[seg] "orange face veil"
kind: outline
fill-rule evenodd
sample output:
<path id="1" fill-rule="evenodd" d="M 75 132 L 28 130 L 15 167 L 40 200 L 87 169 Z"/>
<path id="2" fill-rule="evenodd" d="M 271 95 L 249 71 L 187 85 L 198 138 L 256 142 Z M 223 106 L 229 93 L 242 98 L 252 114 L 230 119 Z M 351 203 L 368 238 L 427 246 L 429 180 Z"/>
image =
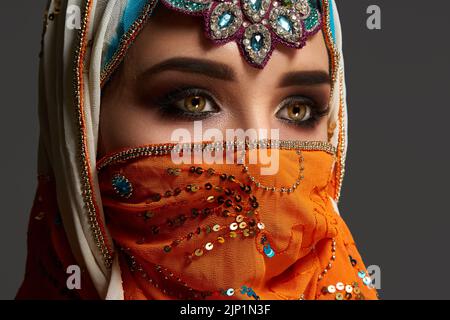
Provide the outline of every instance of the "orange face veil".
<path id="1" fill-rule="evenodd" d="M 320 142 L 273 141 L 269 143 L 224 143 L 222 150 L 227 149 L 238 164 L 174 164 L 171 157 L 179 152 L 173 145 L 156 145 L 124 150 L 107 156 L 98 162 L 99 178 L 108 229 L 118 249 L 126 299 L 314 299 L 320 296 L 347 299 L 373 298 L 376 294 L 368 285 L 365 268 L 356 250 L 347 248 L 352 241 L 346 232 L 345 225 L 334 210 L 330 196 L 331 184 L 336 152 L 332 144 Z M 277 172 L 263 176 L 262 166 L 258 159 L 264 151 L 266 156 L 276 162 Z M 187 150 L 208 150 L 206 143 Z M 359 277 L 357 272 L 364 272 L 364 277 Z"/>
<path id="2" fill-rule="evenodd" d="M 157 1 L 116 0 L 104 1 L 80 0 L 51 0 L 47 9 L 42 44 L 40 75 L 39 115 L 40 119 L 39 184 L 30 219 L 28 246 L 27 271 L 23 285 L 18 294 L 19 298 L 34 297 L 41 298 L 77 295 L 81 298 L 125 299 L 121 276 L 126 276 L 127 269 L 121 270 L 114 238 L 110 233 L 106 224 L 103 204 L 96 158 L 102 86 L 122 60 L 128 49 L 151 14 Z M 321 0 L 323 28 L 332 66 L 333 91 L 330 102 L 329 133 L 329 142 L 336 150 L 335 159 L 327 189 L 331 199 L 327 205 L 333 205 L 336 214 L 343 176 L 347 144 L 347 122 L 342 41 L 339 17 L 334 0 Z M 66 268 L 71 265 L 79 265 L 83 275 L 83 290 L 68 294 L 66 288 Z M 66 23 L 77 13 L 80 9 L 80 27 L 69 28 Z M 351 237 L 343 223 L 342 234 L 347 234 L 347 245 L 353 248 Z M 348 249 L 351 256 L 361 264 L 360 258 L 355 249 Z M 274 250 L 283 248 L 283 241 L 270 243 Z M 334 268 L 335 272 L 341 274 L 353 274 L 350 270 Z M 324 271 L 330 261 L 329 257 L 320 261 Z M 315 247 L 328 246 L 331 251 L 332 245 L 324 240 Z M 47 288 L 45 294 L 35 288 Z M 220 250 L 220 245 L 214 244 L 214 249 Z M 344 259 L 345 253 L 335 258 Z M 294 296 L 294 290 L 285 296 Z M 337 223 L 342 220 L 335 214 Z M 337 250 L 342 243 L 336 242 Z M 309 153 L 305 153 L 305 162 Z"/>

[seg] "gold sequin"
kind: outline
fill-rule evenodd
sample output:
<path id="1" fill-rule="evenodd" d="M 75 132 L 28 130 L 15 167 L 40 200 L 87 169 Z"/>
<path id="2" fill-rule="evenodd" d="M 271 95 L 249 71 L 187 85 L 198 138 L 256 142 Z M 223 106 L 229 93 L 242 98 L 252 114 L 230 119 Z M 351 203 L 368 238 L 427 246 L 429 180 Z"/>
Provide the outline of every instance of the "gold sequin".
<path id="1" fill-rule="evenodd" d="M 44 212 L 40 212 L 36 217 L 35 215 L 35 220 L 41 221 L 45 216 L 45 213 Z"/>

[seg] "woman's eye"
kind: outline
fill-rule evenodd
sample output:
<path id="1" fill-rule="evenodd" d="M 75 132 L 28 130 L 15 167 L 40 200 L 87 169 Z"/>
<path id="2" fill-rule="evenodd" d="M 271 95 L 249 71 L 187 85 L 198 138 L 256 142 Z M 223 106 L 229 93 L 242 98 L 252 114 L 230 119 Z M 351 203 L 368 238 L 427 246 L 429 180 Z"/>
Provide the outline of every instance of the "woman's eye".
<path id="1" fill-rule="evenodd" d="M 282 103 L 276 115 L 277 118 L 285 122 L 304 128 L 314 128 L 319 122 L 322 117 L 328 114 L 329 108 L 323 108 L 319 107 L 316 102 L 306 97 L 300 96 L 294 96 L 287 99 Z"/>
<path id="2" fill-rule="evenodd" d="M 281 119 L 287 120 L 300 123 L 310 120 L 312 117 L 312 110 L 311 106 L 304 102 L 300 101 L 292 101 L 287 104 L 280 109 L 277 113 L 277 117 Z"/>
<path id="3" fill-rule="evenodd" d="M 161 99 L 156 99 L 154 103 L 159 107 L 158 109 L 161 115 L 167 117 L 184 120 L 196 120 L 205 119 L 220 112 L 221 110 L 216 101 L 210 94 L 199 89 L 180 89 L 168 94 Z"/>
<path id="4" fill-rule="evenodd" d="M 206 111 L 213 111 L 211 110 L 204 110 L 210 108 L 211 109 L 210 103 L 206 97 L 199 95 L 190 95 L 177 102 L 176 105 L 178 108 L 183 109 L 188 112 L 197 113 L 203 112 Z"/>
<path id="5" fill-rule="evenodd" d="M 311 118 L 311 109 L 308 105 L 300 103 L 293 103 L 295 104 L 291 104 L 287 107 L 288 115 L 289 119 L 300 122 L 305 121 Z"/>

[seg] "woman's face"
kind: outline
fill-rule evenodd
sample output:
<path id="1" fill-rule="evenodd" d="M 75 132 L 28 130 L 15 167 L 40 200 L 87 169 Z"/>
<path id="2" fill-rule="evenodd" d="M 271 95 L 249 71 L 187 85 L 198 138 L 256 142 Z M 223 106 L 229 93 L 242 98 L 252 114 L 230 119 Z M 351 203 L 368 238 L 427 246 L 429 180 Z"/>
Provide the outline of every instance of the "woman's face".
<path id="1" fill-rule="evenodd" d="M 121 66 L 103 91 L 100 122 L 100 156 L 120 148 L 146 144 L 171 142 L 172 133 L 177 129 L 184 128 L 194 134 L 194 121 L 202 121 L 203 130 L 217 128 L 225 133 L 225 129 L 279 129 L 279 139 L 327 141 L 327 119 L 330 91 L 329 58 L 322 31 L 310 38 L 306 46 L 299 50 L 288 48 L 282 45 L 277 46 L 264 70 L 251 67 L 241 56 L 237 45 L 234 41 L 218 47 L 205 37 L 201 18 L 184 15 L 159 7 L 128 52 Z"/>

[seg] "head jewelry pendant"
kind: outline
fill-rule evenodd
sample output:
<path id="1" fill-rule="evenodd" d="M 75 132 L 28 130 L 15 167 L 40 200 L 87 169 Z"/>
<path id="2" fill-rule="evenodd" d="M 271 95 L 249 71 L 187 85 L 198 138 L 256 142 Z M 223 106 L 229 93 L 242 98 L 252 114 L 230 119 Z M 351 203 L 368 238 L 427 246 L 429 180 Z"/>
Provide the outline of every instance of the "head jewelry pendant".
<path id="1" fill-rule="evenodd" d="M 249 64 L 257 68 L 263 68 L 268 62 L 277 42 L 290 47 L 299 49 L 305 46 L 306 40 L 321 28 L 321 15 L 318 0 L 279 0 L 275 1 L 269 0 L 162 0 L 165 5 L 171 9 L 187 14 L 203 16 L 205 23 L 205 30 L 207 37 L 218 44 L 224 44 L 234 40 L 238 45 L 241 53 Z"/>

